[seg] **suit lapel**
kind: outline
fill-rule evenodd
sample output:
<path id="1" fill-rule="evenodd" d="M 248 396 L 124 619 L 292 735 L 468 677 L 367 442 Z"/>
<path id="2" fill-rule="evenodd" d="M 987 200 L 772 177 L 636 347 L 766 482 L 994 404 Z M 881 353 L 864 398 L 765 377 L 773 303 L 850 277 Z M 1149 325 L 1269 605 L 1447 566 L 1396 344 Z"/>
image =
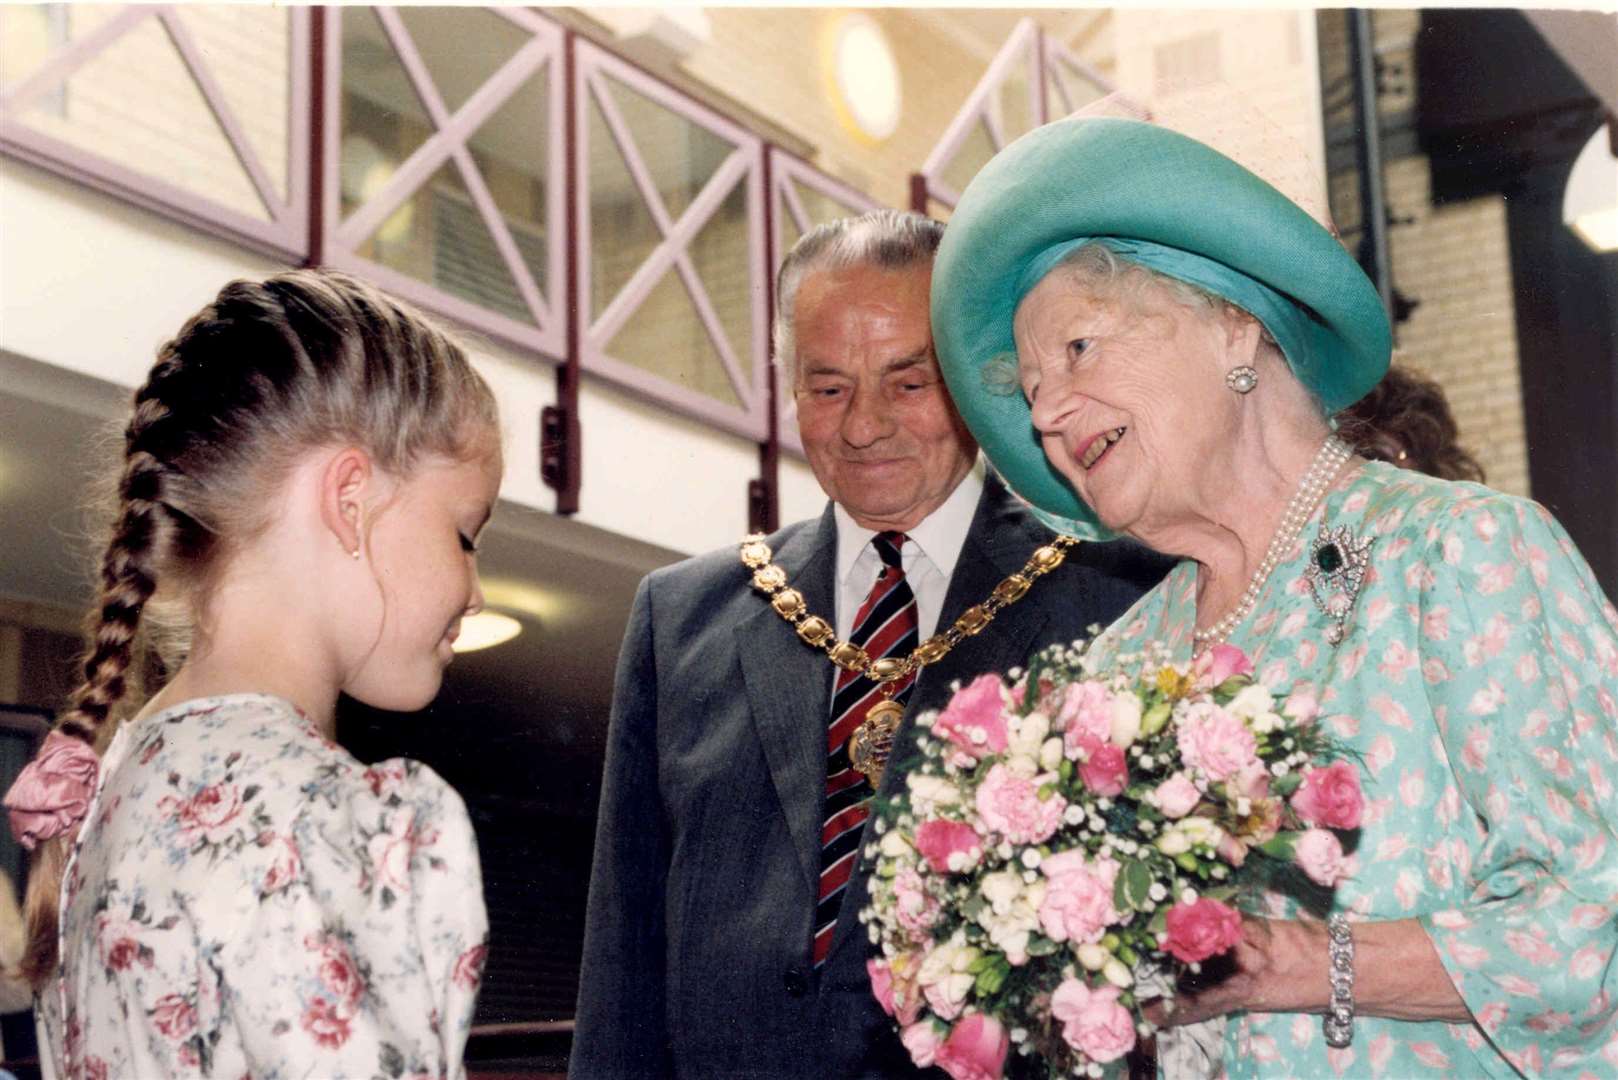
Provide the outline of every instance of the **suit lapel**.
<path id="1" fill-rule="evenodd" d="M 971 605 L 981 604 L 1004 578 L 1022 569 L 1033 550 L 1050 538 L 1044 530 L 1032 525 L 996 476 L 990 473 L 952 576 L 940 617 L 939 632 Z M 942 660 L 922 672 L 914 701 L 942 704 L 950 681 L 973 673 L 1002 672 L 1026 661 L 1030 647 L 1048 618 L 1025 598 L 988 625 L 978 636 L 964 640 Z M 1037 582 L 1034 589 L 1051 583 Z"/>
<path id="2" fill-rule="evenodd" d="M 735 626 L 736 643 L 755 725 L 787 823 L 811 891 L 819 878 L 820 818 L 827 763 L 826 732 L 830 703 L 831 665 L 822 651 L 806 645 L 760 594 L 755 593 L 758 611 Z M 775 562 L 787 571 L 789 584 L 803 593 L 809 611 L 830 620 L 834 614 L 836 526 L 829 506 L 817 527 L 800 530 L 776 552 Z M 751 588 L 738 568 L 739 587 Z"/>

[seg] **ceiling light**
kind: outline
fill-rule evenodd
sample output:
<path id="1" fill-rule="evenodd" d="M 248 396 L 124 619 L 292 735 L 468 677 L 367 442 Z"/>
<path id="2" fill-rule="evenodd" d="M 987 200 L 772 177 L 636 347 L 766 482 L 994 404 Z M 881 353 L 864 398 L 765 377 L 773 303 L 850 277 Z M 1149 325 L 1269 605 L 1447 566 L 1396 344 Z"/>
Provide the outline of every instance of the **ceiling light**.
<path id="1" fill-rule="evenodd" d="M 454 653 L 464 653 L 489 648 L 506 642 L 518 636 L 522 630 L 522 624 L 516 619 L 501 613 L 485 610 L 462 620 L 459 634 L 453 644 Z"/>
<path id="2" fill-rule="evenodd" d="M 880 26 L 869 16 L 855 13 L 842 16 L 834 26 L 830 62 L 838 117 L 856 133 L 872 141 L 881 141 L 892 135 L 898 127 L 901 105 L 900 73 L 894 55 Z"/>
<path id="3" fill-rule="evenodd" d="M 1610 120 L 1596 130 L 1575 161 L 1564 192 L 1563 219 L 1587 245 L 1597 251 L 1605 252 L 1618 250 L 1618 155 L 1614 155 L 1614 120 Z"/>

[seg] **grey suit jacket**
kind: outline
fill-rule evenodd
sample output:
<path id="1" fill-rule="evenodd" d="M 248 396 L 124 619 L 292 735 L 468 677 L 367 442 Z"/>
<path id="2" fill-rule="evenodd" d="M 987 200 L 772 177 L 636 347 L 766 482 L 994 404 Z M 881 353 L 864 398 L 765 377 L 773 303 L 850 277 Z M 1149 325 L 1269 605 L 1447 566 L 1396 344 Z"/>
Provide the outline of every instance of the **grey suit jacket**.
<path id="1" fill-rule="evenodd" d="M 641 582 L 619 661 L 588 906 L 582 975 L 570 1076 L 577 1080 L 647 1076 L 792 1078 L 915 1075 L 905 1052 L 871 995 L 865 969 L 869 945 L 856 913 L 865 904 L 864 869 L 855 870 L 826 964 L 816 972 L 810 964 L 832 668 L 823 652 L 805 645 L 754 589 L 733 547 L 657 571 Z M 1036 647 L 1082 636 L 1089 624 L 1108 624 L 1165 573 L 1171 563 L 1131 544 L 1080 544 L 1061 567 L 918 679 L 901 741 L 915 712 L 946 702 L 952 681 L 1021 664 Z M 940 627 L 1022 566 L 1032 550 L 1050 537 L 991 476 L 948 588 Z M 836 528 L 829 505 L 820 519 L 785 527 L 768 542 L 812 611 L 830 618 L 834 609 Z M 883 793 L 903 782 L 898 769 L 888 770 Z"/>

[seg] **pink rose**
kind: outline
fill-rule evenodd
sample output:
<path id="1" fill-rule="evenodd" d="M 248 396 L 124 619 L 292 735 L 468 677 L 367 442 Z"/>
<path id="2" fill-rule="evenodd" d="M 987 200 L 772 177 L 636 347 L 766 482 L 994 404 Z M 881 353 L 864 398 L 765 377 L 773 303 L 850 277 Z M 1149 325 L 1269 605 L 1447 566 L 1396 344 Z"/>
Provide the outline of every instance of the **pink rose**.
<path id="1" fill-rule="evenodd" d="M 1111 736 L 1113 713 L 1111 692 L 1100 682 L 1088 681 L 1068 685 L 1056 718 L 1056 728 L 1064 731 L 1067 757 L 1076 757 L 1086 738 L 1105 743 Z"/>
<path id="2" fill-rule="evenodd" d="M 905 979 L 895 972 L 888 961 L 874 957 L 867 960 L 867 971 L 871 982 L 873 995 L 886 1014 L 895 1018 L 901 1026 L 913 1024 L 920 1012 L 921 996 L 912 979 Z M 901 954 L 899 959 L 912 968 L 908 961 L 909 954 Z"/>
<path id="3" fill-rule="evenodd" d="M 1166 915 L 1166 941 L 1164 947 L 1177 958 L 1186 963 L 1197 963 L 1226 951 L 1242 940 L 1242 923 L 1240 914 L 1218 900 L 1202 897 L 1190 904 L 1179 903 L 1173 906 Z"/>
<path id="4" fill-rule="evenodd" d="M 955 1080 L 1000 1080 L 1010 1045 L 1009 1037 L 1001 1023 L 994 1017 L 975 1011 L 956 1022 L 943 1044 L 936 1049 L 934 1064 Z"/>
<path id="5" fill-rule="evenodd" d="M 933 734 L 949 739 L 959 749 L 975 759 L 1005 750 L 1007 743 L 1007 731 L 1001 682 L 997 676 L 985 673 L 956 693 L 934 722 Z"/>
<path id="6" fill-rule="evenodd" d="M 1304 773 L 1302 782 L 1291 798 L 1291 806 L 1306 823 L 1329 828 L 1350 830 L 1360 827 L 1364 809 L 1364 800 L 1359 783 L 1358 770 L 1349 761 L 1337 761 L 1327 766 L 1311 768 Z"/>
<path id="7" fill-rule="evenodd" d="M 1093 989 L 1079 979 L 1069 978 L 1059 985 L 1051 998 L 1051 1015 L 1063 1024 L 1063 1038 L 1069 1045 L 1097 1063 L 1111 1062 L 1128 1053 L 1136 1044 L 1133 1015 L 1118 1001 L 1122 990 L 1109 984 Z"/>
<path id="8" fill-rule="evenodd" d="M 92 1055 L 85 1061 L 85 1080 L 108 1080 L 109 1074 L 109 1066 L 104 1060 Z"/>
<path id="9" fill-rule="evenodd" d="M 1251 661 L 1240 649 L 1226 644 L 1218 644 L 1198 655 L 1192 665 L 1191 675 L 1196 686 L 1200 688 L 1213 688 L 1219 686 L 1232 677 L 1252 674 L 1253 668 Z"/>
<path id="10" fill-rule="evenodd" d="M 89 744 L 53 729 L 46 737 L 37 756 L 24 767 L 4 798 L 13 834 L 24 848 L 31 851 L 37 844 L 76 829 L 87 813 L 99 770 L 99 757 Z"/>
<path id="11" fill-rule="evenodd" d="M 260 896 L 265 897 L 286 887 L 298 878 L 301 873 L 301 860 L 293 839 L 289 836 L 277 837 L 272 834 L 260 837 L 259 847 L 276 847 L 273 861 L 265 873 L 259 889 Z"/>
<path id="12" fill-rule="evenodd" d="M 452 978 L 456 984 L 468 990 L 477 989 L 483 973 L 489 947 L 484 943 L 469 948 L 458 957 L 454 966 Z"/>
<path id="13" fill-rule="evenodd" d="M 894 1016 L 893 982 L 891 969 L 887 962 L 876 957 L 867 958 L 867 971 L 873 995 L 886 1015 Z"/>
<path id="14" fill-rule="evenodd" d="M 1183 759 L 1187 765 L 1199 769 L 1212 780 L 1221 781 L 1239 773 L 1257 761 L 1255 736 L 1240 719 L 1218 706 L 1208 702 L 1200 702 L 1190 707 L 1176 728 L 1177 743 Z"/>
<path id="15" fill-rule="evenodd" d="M 1202 794 L 1184 773 L 1177 773 L 1156 787 L 1154 794 L 1156 804 L 1166 817 L 1173 819 L 1182 818 L 1194 808 L 1201 799 Z"/>
<path id="16" fill-rule="evenodd" d="M 1309 829 L 1299 836 L 1294 853 L 1294 859 L 1310 879 L 1324 887 L 1333 887 L 1348 874 L 1342 848 L 1336 835 L 1323 829 Z"/>
<path id="17" fill-rule="evenodd" d="M 1032 779 L 1020 777 L 1002 763 L 996 763 L 980 784 L 976 797 L 976 807 L 985 824 L 993 831 L 1014 844 L 1039 843 L 1050 837 L 1059 825 L 1067 802 L 1053 792 L 1042 800 L 1038 797 L 1039 785 Z"/>
<path id="18" fill-rule="evenodd" d="M 1123 750 L 1109 742 L 1099 743 L 1086 737 L 1081 747 L 1082 760 L 1078 768 L 1080 778 L 1088 789 L 1097 795 L 1107 797 L 1117 796 L 1123 792 L 1127 783 L 1128 771 Z"/>
<path id="19" fill-rule="evenodd" d="M 210 844 L 223 843 L 235 831 L 233 827 L 243 808 L 239 789 L 234 784 L 214 784 L 203 788 L 183 803 L 167 800 L 187 843 L 194 842 L 198 837 Z"/>
<path id="20" fill-rule="evenodd" d="M 1039 867 L 1048 879 L 1048 887 L 1038 913 L 1044 934 L 1056 942 L 1071 941 L 1081 944 L 1092 944 L 1100 941 L 1107 928 L 1122 917 L 1113 904 L 1114 883 L 1120 868 L 1117 862 L 1104 856 L 1090 863 L 1081 850 L 1070 850 L 1046 858 Z"/>
<path id="21" fill-rule="evenodd" d="M 420 836 L 415 829 L 411 812 L 401 811 L 394 814 L 388 824 L 388 831 L 375 833 L 368 841 L 368 852 L 372 862 L 372 874 L 377 882 L 400 893 L 408 893 L 410 889 L 410 870 L 414 854 L 419 846 L 424 846 Z"/>
<path id="22" fill-rule="evenodd" d="M 316 998 L 308 1007 L 301 1021 L 302 1025 L 319 1046 L 333 1049 L 341 1047 L 350 1036 L 350 1022 L 339 1014 L 325 998 Z"/>
<path id="23" fill-rule="evenodd" d="M 930 820 L 921 824 L 916 831 L 915 846 L 936 873 L 969 870 L 982 855 L 982 839 L 970 825 L 942 820 Z M 950 864 L 951 856 L 959 856 L 955 867 Z"/>
<path id="24" fill-rule="evenodd" d="M 1251 800 L 1260 800 L 1268 797 L 1271 777 L 1269 770 L 1263 762 L 1256 760 L 1241 770 L 1227 781 L 1227 789 L 1233 798 L 1245 797 Z"/>
<path id="25" fill-rule="evenodd" d="M 126 970 L 137 960 L 141 960 L 144 966 L 151 967 L 152 961 L 150 953 L 142 960 L 139 938 L 141 928 L 133 922 L 104 912 L 96 918 L 96 931 L 102 965 L 110 971 Z"/>
<path id="26" fill-rule="evenodd" d="M 909 1053 L 914 1064 L 919 1068 L 928 1068 L 933 1065 L 938 1051 L 945 1041 L 945 1030 L 931 1019 L 908 1024 L 900 1033 L 901 1041 Z"/>
<path id="27" fill-rule="evenodd" d="M 169 994 L 159 1000 L 149 1013 L 155 1025 L 162 1034 L 178 1042 L 190 1036 L 196 1029 L 196 1015 L 194 1007 L 178 994 Z"/>
<path id="28" fill-rule="evenodd" d="M 324 935 L 310 935 L 305 944 L 319 954 L 317 969 L 321 983 L 334 1000 L 336 1008 L 344 1015 L 350 1015 L 365 992 L 366 984 L 348 949 L 340 940 Z"/>

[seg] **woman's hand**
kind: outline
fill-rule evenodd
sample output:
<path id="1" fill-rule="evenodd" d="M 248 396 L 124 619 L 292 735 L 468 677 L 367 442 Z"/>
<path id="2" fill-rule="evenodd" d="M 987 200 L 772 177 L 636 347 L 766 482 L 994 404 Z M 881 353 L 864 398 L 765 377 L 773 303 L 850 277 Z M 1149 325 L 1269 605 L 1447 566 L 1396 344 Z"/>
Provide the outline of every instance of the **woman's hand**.
<path id="1" fill-rule="evenodd" d="M 1159 1026 L 1178 1026 L 1234 1012 L 1325 1013 L 1329 998 L 1327 934 L 1324 922 L 1267 919 L 1243 916 L 1243 939 L 1234 949 L 1226 972 L 1205 969 L 1184 981 L 1170 1012 L 1157 1002 L 1148 1006 L 1148 1016 Z M 1352 923 L 1356 951 L 1354 996 L 1357 1014 L 1404 1020 L 1437 1020 L 1468 1024 L 1472 1019 L 1419 920 Z"/>

